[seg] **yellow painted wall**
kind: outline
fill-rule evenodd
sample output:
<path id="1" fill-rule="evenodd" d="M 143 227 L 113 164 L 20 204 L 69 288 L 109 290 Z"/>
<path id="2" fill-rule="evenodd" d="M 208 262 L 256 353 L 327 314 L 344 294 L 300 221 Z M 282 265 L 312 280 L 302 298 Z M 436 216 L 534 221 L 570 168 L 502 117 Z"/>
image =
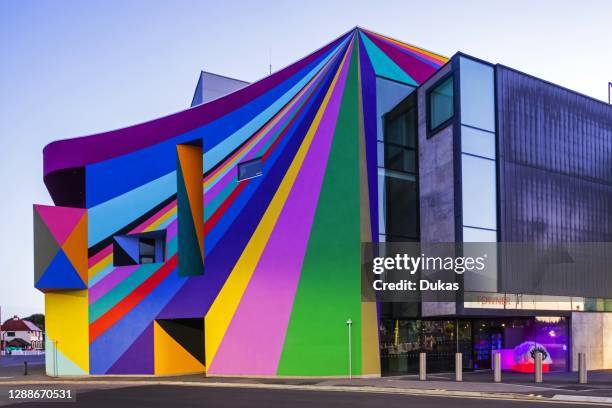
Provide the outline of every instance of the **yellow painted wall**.
<path id="1" fill-rule="evenodd" d="M 85 374 L 89 374 L 88 307 L 88 299 L 87 290 L 45 293 L 45 330 L 49 341 L 55 345 L 60 353 L 81 369 Z M 63 373 L 60 365 L 58 375 L 75 374 L 71 372 Z"/>

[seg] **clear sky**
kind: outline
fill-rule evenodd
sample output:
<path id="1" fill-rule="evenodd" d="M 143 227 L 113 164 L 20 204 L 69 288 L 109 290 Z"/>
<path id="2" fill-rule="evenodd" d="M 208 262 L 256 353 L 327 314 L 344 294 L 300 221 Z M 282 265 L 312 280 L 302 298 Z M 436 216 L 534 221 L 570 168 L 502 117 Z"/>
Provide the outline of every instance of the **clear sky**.
<path id="1" fill-rule="evenodd" d="M 494 62 L 502 63 L 602 100 L 607 100 L 607 83 L 612 80 L 612 1 L 459 1 L 356 1 L 313 0 L 305 1 L 220 1 L 154 0 L 54 1 L 0 0 L 0 176 L 2 180 L 0 255 L 0 302 L 4 318 L 13 314 L 23 315 L 43 311 L 43 296 L 33 289 L 32 203 L 51 204 L 42 180 L 42 147 L 53 140 L 100 132 L 156 118 L 188 107 L 200 69 L 250 81 L 267 75 L 270 58 L 275 71 L 325 44 L 356 25 L 361 26 L 448 56 L 460 51 Z"/>

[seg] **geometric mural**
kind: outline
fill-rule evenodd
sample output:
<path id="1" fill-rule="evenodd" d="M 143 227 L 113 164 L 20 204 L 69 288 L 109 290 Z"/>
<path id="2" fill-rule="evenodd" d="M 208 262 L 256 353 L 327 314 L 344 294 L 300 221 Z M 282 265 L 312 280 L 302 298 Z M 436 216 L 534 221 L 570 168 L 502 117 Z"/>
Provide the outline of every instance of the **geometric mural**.
<path id="1" fill-rule="evenodd" d="M 203 167 L 202 158 L 202 146 L 177 145 L 177 213 L 178 245 L 180 249 L 178 253 L 178 263 L 181 276 L 191 276 L 203 274 L 204 237 L 203 187 L 202 178 Z"/>
<path id="2" fill-rule="evenodd" d="M 34 205 L 35 269 L 35 287 L 42 291 L 77 289 L 85 289 L 87 285 L 87 248 L 86 244 L 87 230 L 87 213 L 86 209 Z"/>
<path id="3" fill-rule="evenodd" d="M 160 319 L 155 321 L 154 332 L 155 370 L 155 375 L 165 375 L 191 373 L 205 372 L 204 345 L 204 318 L 198 319 Z"/>
<path id="4" fill-rule="evenodd" d="M 77 343 L 66 344 L 83 350 L 61 350 L 70 361 L 88 356 L 88 364 L 77 365 L 88 374 L 173 374 L 203 372 L 213 375 L 336 376 L 348 374 L 347 319 L 352 319 L 352 375 L 380 375 L 377 304 L 361 299 L 361 243 L 378 241 L 377 82 L 379 78 L 414 87 L 434 74 L 448 60 L 436 54 L 361 28 L 355 28 L 304 58 L 256 82 L 220 98 L 162 118 L 110 132 L 52 143 L 44 149 L 44 178 L 51 195 L 64 203 L 75 195 L 74 207 L 85 201 L 84 208 L 53 211 L 35 207 L 36 251 L 36 286 L 40 289 L 85 289 L 86 296 L 79 297 Z M 133 243 L 124 237 L 152 237 L 163 237 L 164 256 L 144 265 Z M 247 179 L 238 178 L 238 164 L 258 159 L 262 173 Z M 59 319 L 63 300 L 49 293 L 48 318 Z M 60 375 L 74 371 L 66 365 Z M 128 262 L 113 259 L 115 252 Z"/>
<path id="5" fill-rule="evenodd" d="M 46 371 L 48 375 L 82 375 L 89 374 L 89 350 L 87 346 L 88 342 L 87 321 L 88 306 L 87 299 L 87 290 L 70 290 L 66 291 L 50 292 L 45 293 L 45 313 Z"/>

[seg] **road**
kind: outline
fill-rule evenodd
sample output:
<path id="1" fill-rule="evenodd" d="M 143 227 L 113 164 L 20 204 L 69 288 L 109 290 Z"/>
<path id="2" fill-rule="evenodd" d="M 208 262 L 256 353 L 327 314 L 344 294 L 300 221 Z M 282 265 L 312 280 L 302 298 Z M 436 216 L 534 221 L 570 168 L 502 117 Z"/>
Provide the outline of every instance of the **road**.
<path id="1" fill-rule="evenodd" d="M 494 408 L 517 407 L 537 408 L 542 407 L 550 408 L 561 405 L 553 403 L 521 401 L 438 397 L 348 392 L 341 392 L 238 388 L 174 386 L 163 386 L 152 385 L 146 386 L 92 390 L 77 390 L 77 402 L 57 403 L 46 402 L 40 403 L 24 403 L 4 406 L 13 406 L 21 408 L 34 407 L 52 408 L 61 406 L 91 408 L 125 407 L 136 408 L 162 407 L 251 408 L 259 407 L 272 408 L 290 407 L 301 408 L 349 408 L 375 407 L 394 408 L 416 407 L 421 408 L 449 407 L 458 408 Z M 563 407 L 584 405 L 565 405 Z M 1 391 L 6 395 L 6 390 Z"/>

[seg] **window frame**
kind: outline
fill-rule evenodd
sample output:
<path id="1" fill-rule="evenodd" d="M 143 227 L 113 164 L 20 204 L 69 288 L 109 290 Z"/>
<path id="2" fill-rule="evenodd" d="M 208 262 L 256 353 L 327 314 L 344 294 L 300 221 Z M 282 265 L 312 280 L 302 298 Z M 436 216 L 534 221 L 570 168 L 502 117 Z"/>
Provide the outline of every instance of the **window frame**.
<path id="1" fill-rule="evenodd" d="M 457 113 L 456 92 L 456 78 L 454 70 L 451 71 L 433 83 L 426 91 L 425 105 L 426 113 L 426 136 L 428 139 L 432 137 L 440 131 L 453 123 Z M 453 91 L 452 100 L 452 105 L 453 111 L 451 116 L 443 122 L 432 128 L 432 118 L 431 95 L 439 86 L 449 79 L 452 79 L 452 87 Z"/>
<path id="2" fill-rule="evenodd" d="M 416 236 L 411 236 L 400 234 L 396 230 L 390 231 L 387 227 L 389 215 L 385 214 L 385 228 L 384 232 L 379 231 L 379 237 L 384 236 L 386 242 L 418 242 L 420 239 L 420 205 L 419 201 L 420 193 L 419 170 L 419 145 L 418 94 L 413 92 L 391 110 L 383 115 L 383 135 L 382 140 L 377 140 L 377 152 L 380 144 L 383 149 L 383 164 L 377 162 L 377 178 L 383 177 L 383 183 L 382 187 L 387 195 L 389 186 L 387 182 L 387 178 L 396 178 L 409 180 L 415 182 L 415 195 L 417 199 L 416 205 L 415 226 Z M 413 115 L 413 120 L 414 147 L 409 147 L 393 142 L 387 141 L 388 130 L 390 123 L 398 117 L 405 115 Z M 391 146 L 403 149 L 405 151 L 412 151 L 415 153 L 414 172 L 410 172 L 387 167 L 386 158 L 386 152 L 387 146 Z"/>
<path id="3" fill-rule="evenodd" d="M 391 110 L 383 115 L 383 127 L 382 125 L 383 135 L 382 140 L 377 140 L 377 154 L 379 149 L 378 144 L 382 145 L 383 150 L 382 154 L 383 162 L 381 167 L 377 157 L 377 167 L 396 172 L 416 176 L 419 174 L 418 135 L 418 107 L 417 94 L 413 92 Z M 407 115 L 405 114 L 413 114 L 415 119 L 413 124 L 414 140 L 414 147 L 412 147 L 394 142 L 387 141 L 387 136 L 391 122 L 401 116 Z M 395 147 L 407 151 L 414 152 L 414 171 L 406 171 L 387 167 L 386 159 L 387 157 L 387 146 Z"/>
<path id="4" fill-rule="evenodd" d="M 237 182 L 240 182 L 249 180 L 254 178 L 261 177 L 263 174 L 263 169 L 264 161 L 262 157 L 263 156 L 259 156 L 248 160 L 243 161 L 238 163 L 236 168 L 237 172 L 236 174 L 237 180 Z M 256 174 L 252 176 L 243 178 L 240 178 L 240 167 L 247 164 L 254 163 L 255 162 L 261 162 L 261 170 Z"/>
<path id="5" fill-rule="evenodd" d="M 156 230 L 142 233 L 128 234 L 121 234 L 113 235 L 112 244 L 113 247 L 112 252 L 113 255 L 112 262 L 113 267 L 137 266 L 155 264 L 164 264 L 167 260 L 167 238 L 166 229 Z M 115 237 L 126 237 L 136 241 L 138 249 L 137 260 L 133 263 L 117 263 L 115 248 L 117 246 L 121 247 L 116 240 Z M 144 263 L 142 262 L 143 256 L 141 252 L 141 242 L 144 240 L 153 240 L 153 261 Z M 157 247 L 159 241 L 161 248 L 161 259 L 157 259 Z M 150 256 L 146 255 L 143 257 L 150 258 Z"/>

